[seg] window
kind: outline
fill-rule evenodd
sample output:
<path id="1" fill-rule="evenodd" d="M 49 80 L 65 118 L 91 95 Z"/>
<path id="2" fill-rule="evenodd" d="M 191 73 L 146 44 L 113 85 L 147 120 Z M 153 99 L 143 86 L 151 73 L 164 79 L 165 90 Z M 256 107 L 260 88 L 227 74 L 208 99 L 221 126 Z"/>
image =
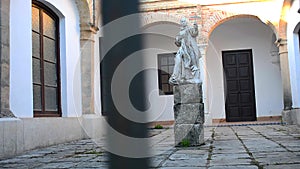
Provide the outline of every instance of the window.
<path id="1" fill-rule="evenodd" d="M 173 72 L 175 62 L 174 61 L 174 57 L 176 53 L 170 53 L 166 54 L 158 54 L 158 78 L 160 93 L 158 94 L 163 95 L 172 95 L 173 93 L 173 85 L 170 85 L 168 81 Z"/>
<path id="2" fill-rule="evenodd" d="M 60 97 L 60 76 L 59 47 L 59 37 L 58 39 L 59 28 L 58 17 L 48 8 L 42 4 L 35 1 L 32 6 L 32 50 L 33 92 L 33 108 L 35 117 L 56 117 L 61 116 Z"/>

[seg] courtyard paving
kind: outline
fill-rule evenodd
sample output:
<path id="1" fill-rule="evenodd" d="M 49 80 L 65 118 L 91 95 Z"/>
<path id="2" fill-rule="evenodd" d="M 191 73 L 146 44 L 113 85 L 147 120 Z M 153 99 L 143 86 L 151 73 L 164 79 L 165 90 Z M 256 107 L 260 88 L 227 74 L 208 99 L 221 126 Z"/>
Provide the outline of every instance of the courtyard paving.
<path id="1" fill-rule="evenodd" d="M 159 154 L 151 158 L 151 168 L 172 169 L 197 169 L 199 168 L 208 169 L 295 169 L 300 168 L 300 128 L 296 126 L 270 125 L 231 125 L 229 126 L 205 127 L 205 137 L 206 141 L 205 145 L 197 147 L 182 148 L 174 147 L 174 143 L 173 128 L 163 129 L 159 130 L 151 129 L 149 132 L 156 142 L 154 148 Z M 22 169 L 31 168 L 40 168 L 44 169 L 57 168 L 80 168 L 84 169 L 91 168 L 108 168 L 108 157 L 102 144 L 97 144 L 90 139 L 86 139 L 35 150 L 29 151 L 16 157 L 0 161 L 0 168 L 18 168 Z"/>

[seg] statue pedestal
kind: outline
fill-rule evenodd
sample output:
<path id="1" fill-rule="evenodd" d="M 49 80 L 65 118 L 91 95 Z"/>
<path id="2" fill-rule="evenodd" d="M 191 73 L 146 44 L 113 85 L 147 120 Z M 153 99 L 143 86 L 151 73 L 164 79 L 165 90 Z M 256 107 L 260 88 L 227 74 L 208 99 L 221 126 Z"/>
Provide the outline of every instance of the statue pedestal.
<path id="1" fill-rule="evenodd" d="M 175 142 L 175 146 L 196 146 L 204 144 L 204 125 L 203 127 L 204 119 L 204 106 L 202 98 L 202 84 L 184 84 L 182 85 L 174 85 L 174 112 L 175 122 L 174 126 Z"/>

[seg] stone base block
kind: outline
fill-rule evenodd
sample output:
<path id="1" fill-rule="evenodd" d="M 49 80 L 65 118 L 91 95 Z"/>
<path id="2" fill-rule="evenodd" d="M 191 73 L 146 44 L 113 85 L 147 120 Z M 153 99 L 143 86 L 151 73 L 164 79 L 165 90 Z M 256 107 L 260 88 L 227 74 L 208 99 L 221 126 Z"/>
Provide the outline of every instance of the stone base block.
<path id="1" fill-rule="evenodd" d="M 16 117 L 14 115 L 10 110 L 6 109 L 1 109 L 0 116 L 0 118 L 9 118 Z"/>
<path id="2" fill-rule="evenodd" d="M 282 121 L 289 125 L 296 125 L 300 126 L 300 109 L 294 109 L 290 110 L 286 110 L 282 112 Z"/>
<path id="3" fill-rule="evenodd" d="M 198 146 L 204 144 L 204 129 L 203 124 L 175 124 L 174 128 L 175 140 L 175 146 Z"/>
<path id="4" fill-rule="evenodd" d="M 175 123 L 178 124 L 203 124 L 204 122 L 204 107 L 203 103 L 193 103 L 189 104 L 184 104 L 174 105 L 174 111 Z"/>
<path id="5" fill-rule="evenodd" d="M 203 102 L 202 97 L 202 84 L 200 83 L 198 84 L 189 84 L 175 85 L 173 91 L 174 89 L 174 104 L 177 105 L 175 104 L 193 103 L 201 103 Z"/>

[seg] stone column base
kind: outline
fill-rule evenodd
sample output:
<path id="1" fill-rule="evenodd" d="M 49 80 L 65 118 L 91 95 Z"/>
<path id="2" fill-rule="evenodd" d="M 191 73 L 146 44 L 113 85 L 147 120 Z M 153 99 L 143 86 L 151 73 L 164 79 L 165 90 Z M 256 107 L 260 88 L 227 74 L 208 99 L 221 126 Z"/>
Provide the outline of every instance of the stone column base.
<path id="1" fill-rule="evenodd" d="M 182 85 L 174 86 L 174 113 L 175 121 L 174 126 L 175 146 L 198 146 L 204 144 L 204 126 L 203 128 L 204 120 L 204 106 L 202 102 L 202 91 L 201 84 L 184 84 Z"/>
<path id="2" fill-rule="evenodd" d="M 293 109 L 291 110 L 284 110 L 282 113 L 282 121 L 287 124 L 290 125 L 296 125 L 300 126 L 300 109 Z"/>
<path id="3" fill-rule="evenodd" d="M 175 139 L 175 146 L 196 146 L 203 145 L 204 143 L 204 135 L 203 124 L 176 124 L 174 125 Z"/>
<path id="4" fill-rule="evenodd" d="M 2 109 L 0 114 L 0 118 L 11 118 L 15 117 L 13 113 L 9 110 L 4 110 Z"/>

